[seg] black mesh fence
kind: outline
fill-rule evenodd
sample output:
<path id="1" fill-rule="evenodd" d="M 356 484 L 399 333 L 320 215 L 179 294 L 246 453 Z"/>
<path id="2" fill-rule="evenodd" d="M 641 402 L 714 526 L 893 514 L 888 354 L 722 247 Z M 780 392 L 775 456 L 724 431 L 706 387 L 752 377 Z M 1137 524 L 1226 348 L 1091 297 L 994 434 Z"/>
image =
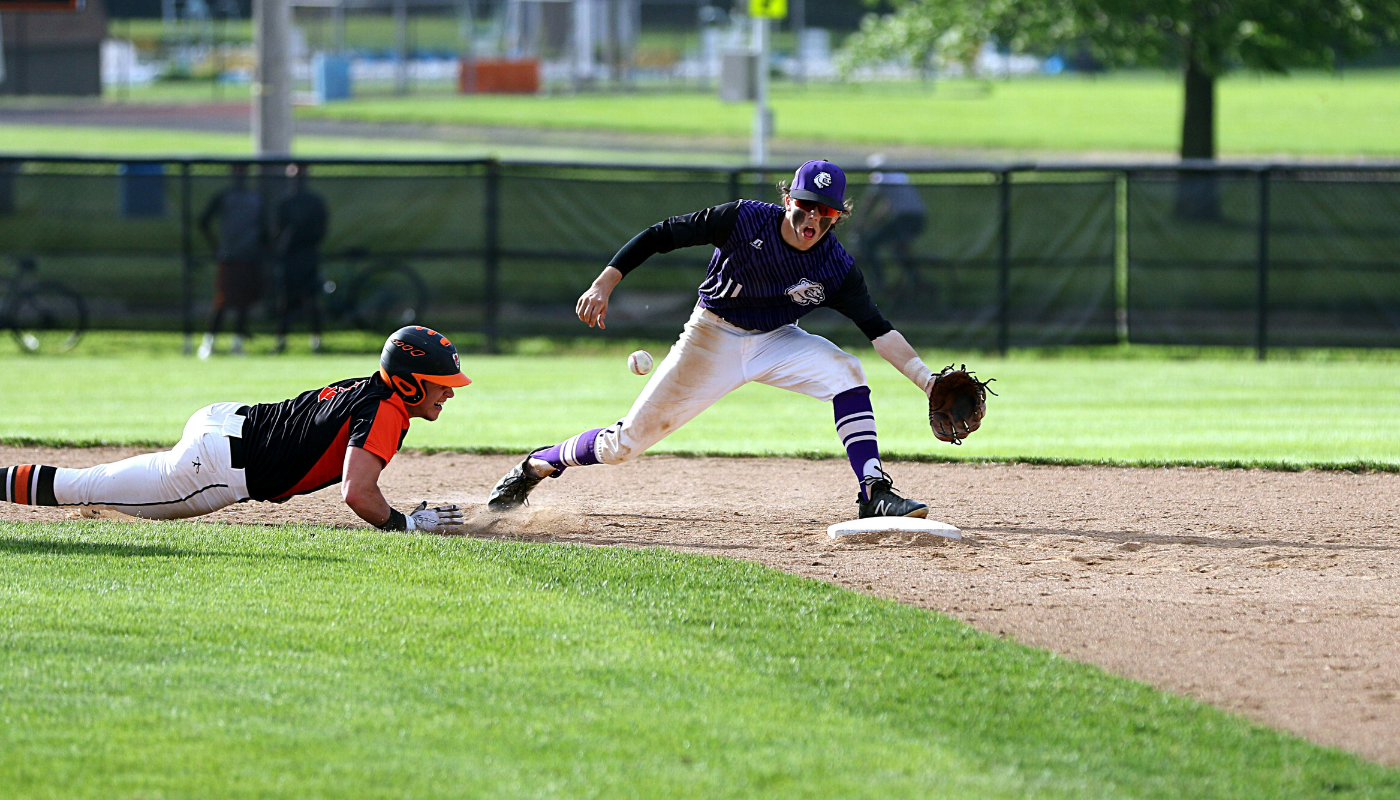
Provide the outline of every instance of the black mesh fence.
<path id="1" fill-rule="evenodd" d="M 1127 310 L 1130 340 L 1145 343 L 1208 344 L 1298 347 L 1400 347 L 1400 170 L 1292 169 L 1134 173 L 1128 176 L 1129 269 Z"/>
<path id="2" fill-rule="evenodd" d="M 1315 168 L 1172 170 L 1158 167 L 1005 169 L 971 168 L 849 173 L 855 211 L 835 232 L 860 265 L 883 313 L 918 344 L 983 349 L 1121 342 L 1271 346 L 1397 346 L 1400 335 L 1400 170 Z M 777 201 L 783 172 L 470 162 L 313 161 L 304 165 L 305 186 L 329 211 L 316 294 L 328 328 L 362 327 L 382 333 L 414 320 L 467 334 L 467 345 L 491 349 L 502 338 L 581 335 L 573 304 L 617 249 L 640 230 L 662 218 L 741 198 Z M 0 162 L 0 255 L 9 268 L 0 267 L 0 316 L 16 316 L 19 299 L 59 285 L 81 298 L 91 327 L 203 331 L 218 287 L 216 246 L 225 210 L 218 205 L 234 185 L 258 198 L 264 254 L 245 275 L 256 284 L 253 323 L 257 330 L 273 330 L 290 273 L 273 257 L 288 226 L 276 224 L 295 185 L 284 163 L 228 160 L 112 161 L 46 158 Z M 614 294 L 606 336 L 670 338 L 688 316 L 711 255 L 709 248 L 692 248 L 656 257 L 630 275 Z M 802 324 L 845 344 L 862 342 L 855 327 L 832 312 L 817 311 Z"/>

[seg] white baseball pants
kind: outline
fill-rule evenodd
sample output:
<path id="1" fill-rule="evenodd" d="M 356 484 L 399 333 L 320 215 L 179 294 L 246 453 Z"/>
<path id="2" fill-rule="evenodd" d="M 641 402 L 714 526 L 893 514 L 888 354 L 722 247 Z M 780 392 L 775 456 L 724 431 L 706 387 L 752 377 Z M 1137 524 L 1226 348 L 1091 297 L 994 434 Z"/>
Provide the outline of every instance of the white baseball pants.
<path id="1" fill-rule="evenodd" d="M 133 516 L 151 519 L 180 519 L 207 514 L 249 498 L 244 470 L 231 467 L 228 436 L 241 436 L 244 417 L 234 414 L 241 403 L 217 403 L 199 410 L 186 423 L 181 440 L 171 450 L 132 457 L 118 462 L 81 469 L 57 468 L 53 486 L 54 498 L 59 506 L 102 506 Z"/>
<path id="2" fill-rule="evenodd" d="M 624 419 L 598 434 L 594 452 L 603 464 L 619 464 L 635 458 L 729 393 L 751 381 L 800 393 L 828 402 L 839 393 L 867 384 L 860 360 L 824 338 L 790 324 L 769 332 L 754 332 L 729 324 L 710 311 L 697 306 L 679 339 L 656 369 Z"/>

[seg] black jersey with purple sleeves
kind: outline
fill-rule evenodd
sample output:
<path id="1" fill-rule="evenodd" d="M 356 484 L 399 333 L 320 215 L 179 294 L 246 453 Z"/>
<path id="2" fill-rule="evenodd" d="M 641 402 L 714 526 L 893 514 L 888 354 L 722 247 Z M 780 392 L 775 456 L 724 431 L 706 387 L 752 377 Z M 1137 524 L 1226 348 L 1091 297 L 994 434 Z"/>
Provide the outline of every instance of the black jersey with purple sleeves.
<path id="1" fill-rule="evenodd" d="M 250 406 L 243 429 L 244 467 L 249 496 L 255 500 L 280 500 L 314 491 L 341 482 L 347 446 L 359 446 L 381 458 L 386 464 L 392 460 L 409 428 L 409 415 L 401 397 L 376 374 L 369 377 L 344 380 L 278 403 Z"/>
<path id="2" fill-rule="evenodd" d="M 807 252 L 795 249 L 780 236 L 785 214 L 781 206 L 754 201 L 742 200 L 663 220 L 642 232 L 621 249 L 610 263 L 625 275 L 653 254 L 670 252 L 681 247 L 709 244 L 715 247 L 706 278 L 699 288 L 700 304 L 730 323 L 754 331 L 769 331 L 794 322 L 818 307 L 832 308 L 852 319 L 871 340 L 894 329 L 873 304 L 861 273 L 850 256 L 830 232 Z"/>

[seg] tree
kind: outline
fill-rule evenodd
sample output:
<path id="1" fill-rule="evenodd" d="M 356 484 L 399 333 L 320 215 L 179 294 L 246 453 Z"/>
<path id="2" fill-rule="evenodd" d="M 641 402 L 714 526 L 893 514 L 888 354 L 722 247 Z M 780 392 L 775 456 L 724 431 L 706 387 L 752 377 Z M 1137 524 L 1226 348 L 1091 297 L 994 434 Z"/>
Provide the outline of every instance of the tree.
<path id="1" fill-rule="evenodd" d="M 1216 158 L 1215 85 L 1218 78 L 1235 66 L 1281 73 L 1295 67 L 1334 67 L 1336 58 L 1357 55 L 1400 36 L 1400 0 L 892 0 L 896 12 L 881 18 L 868 17 L 846 52 L 850 63 L 886 58 L 897 52 L 922 64 L 936 50 L 953 43 L 965 53 L 992 39 L 1016 52 L 1037 49 L 1043 52 L 1059 47 L 1086 49 L 1106 64 L 1115 66 L 1179 64 L 1183 71 L 1185 94 L 1179 155 L 1184 159 Z"/>

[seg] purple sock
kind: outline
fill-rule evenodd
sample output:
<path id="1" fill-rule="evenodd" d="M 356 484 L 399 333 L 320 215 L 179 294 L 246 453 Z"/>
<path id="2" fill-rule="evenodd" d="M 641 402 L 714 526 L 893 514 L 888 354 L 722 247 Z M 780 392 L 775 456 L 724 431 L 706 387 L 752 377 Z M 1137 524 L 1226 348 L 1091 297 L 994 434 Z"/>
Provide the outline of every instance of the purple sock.
<path id="1" fill-rule="evenodd" d="M 531 456 L 549 462 L 556 470 L 550 477 L 559 477 L 568 466 L 586 466 L 600 463 L 595 452 L 595 442 L 598 435 L 605 429 L 599 428 L 586 431 L 557 444 L 531 454 Z"/>
<path id="2" fill-rule="evenodd" d="M 833 399 L 833 408 L 838 435 L 847 451 L 851 466 L 861 484 L 860 492 L 863 499 L 869 499 L 864 481 L 868 478 L 883 475 L 876 435 L 876 426 L 868 387 L 862 386 L 838 394 Z"/>

